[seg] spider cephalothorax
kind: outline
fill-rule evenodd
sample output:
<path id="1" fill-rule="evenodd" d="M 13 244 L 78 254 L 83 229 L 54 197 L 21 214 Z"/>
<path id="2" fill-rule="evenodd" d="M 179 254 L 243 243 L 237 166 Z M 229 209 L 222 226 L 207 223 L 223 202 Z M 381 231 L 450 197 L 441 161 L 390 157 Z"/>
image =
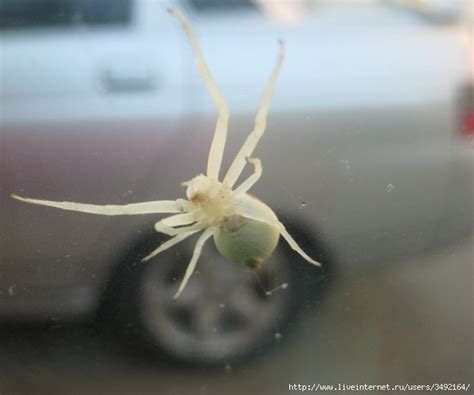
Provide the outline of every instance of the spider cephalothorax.
<path id="1" fill-rule="evenodd" d="M 219 112 L 208 160 L 206 175 L 200 174 L 183 184 L 186 188 L 186 199 L 144 202 L 125 205 L 100 205 L 32 199 L 12 194 L 13 198 L 29 203 L 88 213 L 106 215 L 124 215 L 170 213 L 176 213 L 154 224 L 156 231 L 172 236 L 142 260 L 147 261 L 158 254 L 200 231 L 203 231 L 196 243 L 192 257 L 175 297 L 179 297 L 193 272 L 205 241 L 212 236 L 220 253 L 228 259 L 242 264 L 253 269 L 257 268 L 269 257 L 276 247 L 281 234 L 291 247 L 310 263 L 319 266 L 320 264 L 308 256 L 297 244 L 271 209 L 265 203 L 246 192 L 258 181 L 262 173 L 262 168 L 260 160 L 251 156 L 265 130 L 268 110 L 284 57 L 284 44 L 280 41 L 280 53 L 278 61 L 263 95 L 261 103 L 256 116 L 254 129 L 246 139 L 222 181 L 218 181 L 226 138 L 229 114 L 228 107 L 206 65 L 198 42 L 187 19 L 175 9 L 169 12 L 179 20 L 190 39 L 198 69 Z M 234 187 L 247 162 L 254 166 L 254 172 L 239 185 Z"/>
<path id="2" fill-rule="evenodd" d="M 188 200 L 188 206 L 192 211 L 193 216 L 196 221 L 202 221 L 210 226 L 218 226 L 223 219 L 236 214 L 232 190 L 216 180 L 215 180 L 201 174 L 182 184 L 187 187 L 186 193 Z"/>

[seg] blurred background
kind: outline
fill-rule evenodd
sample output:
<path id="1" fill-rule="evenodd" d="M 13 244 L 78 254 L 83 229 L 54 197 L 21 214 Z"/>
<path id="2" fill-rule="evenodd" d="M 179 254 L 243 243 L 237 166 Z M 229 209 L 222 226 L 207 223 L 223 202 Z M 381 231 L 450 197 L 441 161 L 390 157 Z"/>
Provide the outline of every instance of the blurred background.
<path id="1" fill-rule="evenodd" d="M 290 384 L 390 384 L 473 383 L 474 146 L 474 3 L 468 0 L 277 1 L 255 0 L 0 0 L 0 394 L 128 394 L 132 393 L 207 394 L 288 394 Z M 282 241 L 272 257 L 255 273 L 223 259 L 209 242 L 181 299 L 171 301 L 191 254 L 195 239 L 177 246 L 144 265 L 140 260 L 165 239 L 152 230 L 158 216 L 102 217 L 22 204 L 10 198 L 11 193 L 43 199 L 101 204 L 120 204 L 185 197 L 181 183 L 204 171 L 217 113 L 196 69 L 188 39 L 174 18 L 165 11 L 174 6 L 187 15 L 201 43 L 208 66 L 230 107 L 230 129 L 222 168 L 225 172 L 252 127 L 262 91 L 277 59 L 279 38 L 286 42 L 287 55 L 270 109 L 267 130 L 254 154 L 263 162 L 263 176 L 251 191 L 273 209 L 304 249 L 322 263 L 322 270 L 307 264 Z"/>

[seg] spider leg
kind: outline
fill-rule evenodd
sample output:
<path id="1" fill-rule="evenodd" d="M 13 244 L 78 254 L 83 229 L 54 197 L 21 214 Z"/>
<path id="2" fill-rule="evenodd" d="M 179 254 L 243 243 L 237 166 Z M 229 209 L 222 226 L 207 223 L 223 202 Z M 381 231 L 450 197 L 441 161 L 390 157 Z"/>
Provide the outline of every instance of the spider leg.
<path id="1" fill-rule="evenodd" d="M 185 226 L 177 228 L 172 227 L 165 224 L 161 221 L 158 221 L 154 226 L 155 230 L 160 233 L 162 233 L 171 236 L 176 236 L 176 235 L 192 231 L 197 230 L 203 229 L 203 225 L 199 223 L 195 223 L 195 224 L 189 226 Z"/>
<path id="2" fill-rule="evenodd" d="M 179 226 L 192 224 L 195 220 L 191 213 L 183 213 L 181 214 L 177 214 L 163 219 L 156 223 L 154 227 L 157 232 L 163 233 L 168 235 L 173 236 L 179 233 L 183 233 L 179 231 L 190 227 L 184 228 L 174 228 L 175 226 Z"/>
<path id="3" fill-rule="evenodd" d="M 130 215 L 141 214 L 164 213 L 172 213 L 181 212 L 176 201 L 172 200 L 156 201 L 143 202 L 124 205 L 101 205 L 87 204 L 72 202 L 64 202 L 44 200 L 21 197 L 15 194 L 11 194 L 12 198 L 28 203 L 52 207 L 67 210 L 87 213 L 112 216 L 113 215 Z"/>
<path id="4" fill-rule="evenodd" d="M 321 265 L 320 263 L 314 260 L 306 254 L 293 238 L 288 232 L 282 223 L 277 219 L 274 221 L 270 221 L 264 218 L 259 217 L 259 216 L 254 214 L 250 215 L 247 212 L 244 217 L 259 221 L 264 222 L 270 225 L 274 226 L 278 229 L 280 233 L 290 246 L 292 249 L 302 256 L 305 260 L 314 265 L 320 267 Z"/>
<path id="5" fill-rule="evenodd" d="M 247 161 L 254 166 L 254 173 L 247 178 L 239 187 L 235 189 L 234 193 L 237 194 L 242 194 L 246 192 L 258 181 L 262 174 L 262 167 L 260 159 L 256 158 L 247 158 Z"/>
<path id="6" fill-rule="evenodd" d="M 199 257 L 200 257 L 203 246 L 209 237 L 210 238 L 212 236 L 214 231 L 208 227 L 201 235 L 197 241 L 193 253 L 192 258 L 186 270 L 185 274 L 177 292 L 176 293 L 173 298 L 176 300 L 180 296 L 188 281 L 194 271 Z"/>
<path id="7" fill-rule="evenodd" d="M 149 260 L 158 254 L 168 249 L 182 241 L 188 237 L 198 232 L 199 230 L 189 232 L 180 234 L 164 242 L 157 248 L 144 258 L 143 257 L 142 261 L 147 261 Z"/>
<path id="8" fill-rule="evenodd" d="M 256 115 L 254 128 L 242 146 L 230 167 L 224 179 L 223 183 L 228 185 L 231 189 L 237 180 L 246 164 L 246 158 L 250 156 L 253 152 L 264 132 L 266 127 L 266 120 L 269 107 L 284 58 L 285 51 L 283 42 L 279 40 L 280 50 L 279 57 L 270 79 L 264 91 L 259 108 Z"/>
<path id="9" fill-rule="evenodd" d="M 320 267 L 321 265 L 320 263 L 314 260 L 305 253 L 288 232 L 282 223 L 278 221 L 276 224 L 278 227 L 280 231 L 280 233 L 290 246 L 290 247 L 303 257 L 305 260 L 314 265 Z"/>
<path id="10" fill-rule="evenodd" d="M 178 214 L 170 216 L 165 218 L 160 221 L 161 222 L 165 225 L 170 226 L 178 226 L 192 224 L 190 223 L 196 222 L 192 213 L 180 213 L 182 214 Z"/>
<path id="11" fill-rule="evenodd" d="M 193 31 L 189 22 L 184 15 L 175 9 L 170 9 L 169 12 L 178 19 L 185 31 L 191 43 L 193 52 L 196 60 L 197 68 L 207 88 L 211 95 L 213 101 L 218 110 L 219 114 L 216 124 L 214 135 L 210 149 L 207 168 L 207 176 L 216 180 L 218 179 L 227 133 L 229 114 L 228 106 L 211 75 L 209 70 L 205 62 L 200 45 Z"/>

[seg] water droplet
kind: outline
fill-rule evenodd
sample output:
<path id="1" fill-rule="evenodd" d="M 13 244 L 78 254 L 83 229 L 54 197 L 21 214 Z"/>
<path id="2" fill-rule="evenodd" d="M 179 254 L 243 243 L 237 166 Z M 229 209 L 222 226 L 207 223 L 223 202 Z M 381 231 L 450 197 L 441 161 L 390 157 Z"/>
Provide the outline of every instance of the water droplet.
<path id="1" fill-rule="evenodd" d="M 278 341 L 281 340 L 282 336 L 282 334 L 278 332 L 274 334 L 275 341 L 276 340 Z"/>
<path id="2" fill-rule="evenodd" d="M 219 308 L 223 309 L 224 307 L 225 309 L 225 304 L 221 303 L 220 305 L 219 303 Z"/>
<path id="3" fill-rule="evenodd" d="M 226 372 L 230 372 L 232 369 L 232 367 L 228 362 L 225 366 L 225 370 Z"/>
<path id="4" fill-rule="evenodd" d="M 8 290 L 8 295 L 10 296 L 14 296 L 15 292 L 15 285 L 13 285 L 9 287 Z"/>
<path id="5" fill-rule="evenodd" d="M 288 287 L 288 283 L 283 283 L 281 286 L 282 289 L 286 289 Z"/>
<path id="6" fill-rule="evenodd" d="M 389 193 L 393 191 L 395 187 L 394 186 L 394 185 L 390 183 L 386 186 L 385 191 Z"/>

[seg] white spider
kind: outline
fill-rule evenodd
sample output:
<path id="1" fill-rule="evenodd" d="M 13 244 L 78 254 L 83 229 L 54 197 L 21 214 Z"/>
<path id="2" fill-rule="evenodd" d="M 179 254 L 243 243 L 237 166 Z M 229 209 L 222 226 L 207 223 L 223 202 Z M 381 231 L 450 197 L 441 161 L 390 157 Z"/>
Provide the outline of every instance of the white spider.
<path id="1" fill-rule="evenodd" d="M 207 175 L 200 174 L 181 185 L 187 186 L 186 193 L 187 199 L 154 201 L 123 205 L 98 205 L 33 199 L 11 194 L 13 198 L 29 203 L 88 213 L 104 215 L 126 215 L 168 213 L 179 213 L 163 219 L 155 224 L 155 230 L 171 237 L 142 260 L 147 261 L 158 254 L 200 231 L 204 230 L 196 242 L 192 257 L 179 288 L 174 297 L 179 297 L 193 272 L 206 240 L 213 236 L 216 246 L 221 254 L 228 259 L 245 265 L 253 269 L 257 268 L 275 250 L 280 233 L 293 249 L 309 262 L 317 266 L 321 265 L 308 256 L 297 244 L 270 208 L 261 201 L 247 193 L 262 175 L 262 167 L 259 159 L 250 157 L 264 132 L 268 110 L 284 57 L 284 46 L 281 40 L 279 58 L 264 93 L 256 116 L 254 128 L 242 146 L 222 181 L 218 178 L 226 139 L 229 114 L 228 106 L 213 79 L 204 60 L 200 46 L 187 19 L 175 9 L 168 11 L 179 20 L 190 39 L 199 72 L 218 110 L 219 114 L 210 150 L 207 167 Z M 247 162 L 254 166 L 254 173 L 236 188 L 236 182 Z"/>

